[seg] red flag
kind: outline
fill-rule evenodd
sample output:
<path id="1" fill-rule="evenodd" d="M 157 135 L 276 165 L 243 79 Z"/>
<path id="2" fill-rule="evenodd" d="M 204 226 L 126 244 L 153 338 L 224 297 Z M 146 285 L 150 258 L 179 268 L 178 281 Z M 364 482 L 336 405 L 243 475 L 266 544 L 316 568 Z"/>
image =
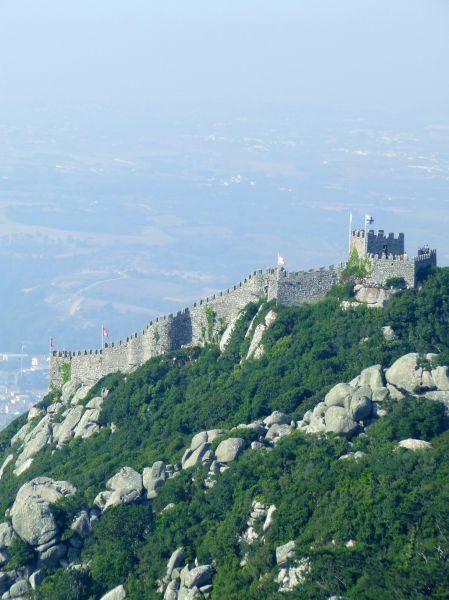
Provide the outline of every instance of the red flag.
<path id="1" fill-rule="evenodd" d="M 102 330 L 102 336 L 104 337 L 108 337 L 108 333 L 105 327 L 103 325 Z"/>

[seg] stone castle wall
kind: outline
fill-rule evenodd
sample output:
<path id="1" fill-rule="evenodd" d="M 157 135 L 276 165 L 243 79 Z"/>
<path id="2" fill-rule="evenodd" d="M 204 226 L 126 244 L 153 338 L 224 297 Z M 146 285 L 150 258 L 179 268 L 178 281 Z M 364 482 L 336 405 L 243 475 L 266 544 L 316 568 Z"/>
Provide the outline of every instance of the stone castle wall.
<path id="1" fill-rule="evenodd" d="M 344 267 L 343 262 L 335 266 L 333 265 L 327 268 L 322 267 L 321 269 L 315 270 L 287 273 L 282 271 L 278 281 L 278 286 L 276 300 L 279 305 L 286 306 L 296 306 L 301 304 L 315 301 L 323 297 L 332 287 L 338 283 L 342 271 Z"/>
<path id="2" fill-rule="evenodd" d="M 366 280 L 368 284 L 374 284 L 385 285 L 387 280 L 392 277 L 402 277 L 406 282 L 408 287 L 415 287 L 416 285 L 419 272 L 431 265 L 435 267 L 437 262 L 436 255 L 436 251 L 433 250 L 426 254 L 411 258 L 401 258 L 401 256 L 395 256 L 388 258 L 382 257 L 376 257 L 372 258 L 372 270 L 369 277 Z"/>
<path id="3" fill-rule="evenodd" d="M 150 358 L 184 346 L 202 344 L 236 320 L 239 314 L 248 303 L 263 299 L 274 300 L 280 305 L 292 306 L 317 300 L 325 295 L 338 281 L 343 264 L 315 271 L 289 273 L 284 270 L 273 269 L 256 271 L 240 283 L 225 291 L 197 303 L 177 313 L 158 318 L 147 325 L 144 330 L 116 343 L 106 344 L 102 350 L 85 350 L 73 352 L 52 352 L 50 359 L 50 385 L 58 389 L 63 385 L 64 373 L 69 367 L 71 378 L 87 384 L 94 383 L 103 376 L 117 371 L 126 372 L 132 371 Z"/>
<path id="4" fill-rule="evenodd" d="M 366 232 L 367 237 L 365 241 L 365 230 L 356 230 L 352 231 L 351 240 L 351 250 L 356 249 L 360 257 L 366 254 L 382 254 L 386 247 L 388 254 L 395 255 L 403 255 L 405 251 L 405 238 L 403 233 L 399 233 L 396 237 L 394 233 L 385 234 L 384 230 L 381 229 L 376 233 L 373 229 Z"/>
<path id="5" fill-rule="evenodd" d="M 67 375 L 86 384 L 94 383 L 107 374 L 119 371 L 129 373 L 151 358 L 184 346 L 201 345 L 213 338 L 234 322 L 248 303 L 265 299 L 274 300 L 281 306 L 294 306 L 315 301 L 323 297 L 339 280 L 344 264 L 303 272 L 290 272 L 274 269 L 256 271 L 232 288 L 194 304 L 176 314 L 160 317 L 149 323 L 143 330 L 116 343 L 106 344 L 102 350 L 85 350 L 73 352 L 52 352 L 50 359 L 50 385 L 59 389 Z M 403 277 L 409 287 L 415 287 L 418 273 L 429 265 L 436 265 L 436 250 L 411 259 L 399 255 L 388 258 L 371 256 L 372 270 L 366 283 L 384 285 L 389 277 Z M 397 239 L 400 248 L 404 246 L 401 233 Z M 382 240 L 383 232 L 379 232 L 375 239 Z"/>

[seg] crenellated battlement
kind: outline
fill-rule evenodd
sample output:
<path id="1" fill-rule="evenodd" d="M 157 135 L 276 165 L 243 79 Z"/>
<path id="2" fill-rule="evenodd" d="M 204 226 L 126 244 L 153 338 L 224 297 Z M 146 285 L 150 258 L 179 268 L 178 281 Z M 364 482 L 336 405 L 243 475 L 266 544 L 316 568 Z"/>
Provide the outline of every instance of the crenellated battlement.
<path id="1" fill-rule="evenodd" d="M 417 262 L 425 262 L 430 260 L 428 259 L 435 259 L 435 265 L 436 263 L 437 250 L 436 249 L 432 249 L 428 251 L 430 252 L 420 254 L 414 257 L 414 261 Z"/>
<path id="2" fill-rule="evenodd" d="M 306 272 L 289 272 L 283 269 L 256 270 L 233 286 L 210 296 L 199 300 L 173 314 L 162 315 L 149 322 L 140 333 L 136 332 L 124 339 L 104 344 L 104 349 L 71 351 L 52 351 L 50 359 L 50 380 L 53 387 L 60 388 L 63 382 L 63 363 L 70 364 L 71 377 L 84 382 L 92 382 L 109 373 L 117 371 L 128 372 L 133 370 L 150 358 L 180 347 L 203 344 L 223 332 L 222 328 L 233 324 L 247 304 L 263 299 L 276 300 L 279 304 L 289 306 L 314 301 L 324 296 L 330 288 L 338 282 L 343 264 L 311 269 Z M 211 331 L 210 315 L 208 320 L 209 308 L 213 315 L 213 323 Z"/>
<path id="3" fill-rule="evenodd" d="M 403 278 L 409 288 L 416 287 L 419 277 L 420 272 L 430 266 L 436 266 L 437 262 L 437 257 L 436 250 L 428 250 L 430 251 L 421 253 L 414 257 L 410 257 L 406 254 L 379 254 L 367 255 L 371 262 L 371 268 L 369 276 L 366 279 L 367 283 L 372 284 L 385 285 L 390 278 L 395 277 Z"/>
<path id="4" fill-rule="evenodd" d="M 110 373 L 132 371 L 151 358 L 181 347 L 200 345 L 219 338 L 227 327 L 232 327 L 243 309 L 251 302 L 275 300 L 278 305 L 293 306 L 316 301 L 323 297 L 339 280 L 346 263 L 342 263 L 305 271 L 289 271 L 274 268 L 254 271 L 235 285 L 205 298 L 195 301 L 191 306 L 166 315 L 159 316 L 149 322 L 139 333 L 135 332 L 125 339 L 106 343 L 102 349 L 89 349 L 74 351 L 52 351 L 50 357 L 50 385 L 59 389 L 69 374 L 71 378 L 89 384 Z M 370 261 L 372 267 L 366 282 L 375 285 L 384 285 L 389 277 L 403 277 L 409 287 L 415 287 L 419 272 L 429 265 L 436 265 L 436 250 L 429 250 L 409 259 L 404 250 L 404 234 L 386 234 L 381 228 L 377 232 L 358 229 L 351 231 L 351 251 L 356 248 L 359 256 L 366 256 Z"/>
<path id="5" fill-rule="evenodd" d="M 371 229 L 366 231 L 366 237 L 368 238 L 377 239 L 382 241 L 401 240 L 405 239 L 404 233 L 395 234 L 391 232 L 386 235 L 384 230 L 380 228 L 377 232 Z M 352 236 L 358 238 L 365 238 L 365 229 L 356 229 L 352 231 Z"/>
<path id="6" fill-rule="evenodd" d="M 396 234 L 392 233 L 385 234 L 384 230 L 380 229 L 376 232 L 371 229 L 366 231 L 362 229 L 356 229 L 351 232 L 351 241 L 350 239 L 351 253 L 355 248 L 359 256 L 382 254 L 386 255 L 390 254 L 397 255 L 403 255 L 405 252 L 405 237 L 403 233 Z"/>

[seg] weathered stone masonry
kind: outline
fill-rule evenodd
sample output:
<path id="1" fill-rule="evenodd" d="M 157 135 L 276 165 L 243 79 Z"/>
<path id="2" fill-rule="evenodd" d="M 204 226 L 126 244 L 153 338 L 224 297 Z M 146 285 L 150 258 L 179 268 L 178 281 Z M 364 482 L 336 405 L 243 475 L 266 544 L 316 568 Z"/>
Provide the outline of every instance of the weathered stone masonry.
<path id="1" fill-rule="evenodd" d="M 85 350 L 73 352 L 52 352 L 50 359 L 50 385 L 58 389 L 62 386 L 65 372 L 69 371 L 71 378 L 89 384 L 112 372 L 131 372 L 150 358 L 183 346 L 203 344 L 206 340 L 236 320 L 239 314 L 248 303 L 263 299 L 274 300 L 280 305 L 291 306 L 313 301 L 323 297 L 330 288 L 338 282 L 343 266 L 339 265 L 314 271 L 289 273 L 284 270 L 273 269 L 256 271 L 234 287 L 197 303 L 177 313 L 158 318 L 147 325 L 144 330 L 116 343 L 108 344 L 101 350 Z M 63 365 L 70 365 L 69 369 Z"/>
<path id="2" fill-rule="evenodd" d="M 74 352 L 53 352 L 50 358 L 50 385 L 59 389 L 67 376 L 87 384 L 93 383 L 105 375 L 118 371 L 131 372 L 150 358 L 184 346 L 201 345 L 223 331 L 226 327 L 235 322 L 239 314 L 248 303 L 265 299 L 275 300 L 278 305 L 294 306 L 321 299 L 339 280 L 345 264 L 341 263 L 335 266 L 302 272 L 290 272 L 274 269 L 256 271 L 234 287 L 197 303 L 173 315 L 163 316 L 149 323 L 144 330 L 116 343 L 108 344 L 101 350 L 86 350 Z M 404 251 L 404 233 L 396 236 L 392 233 L 385 235 L 383 230 L 375 231 L 353 230 L 351 237 L 351 250 L 356 249 L 359 255 L 368 258 L 370 262 L 370 273 L 366 280 L 366 284 L 385 285 L 389 277 L 403 277 L 409 287 L 416 287 L 418 272 L 430 265 L 436 265 L 436 251 L 432 250 L 413 258 L 408 258 Z"/>
<path id="3" fill-rule="evenodd" d="M 394 277 L 402 277 L 406 282 L 408 287 L 415 287 L 420 273 L 424 269 L 429 266 L 436 266 L 437 261 L 435 249 L 428 252 L 429 253 L 410 258 L 402 256 L 378 257 L 372 257 L 372 269 L 370 275 L 367 279 L 368 284 L 372 283 L 376 284 L 385 285 L 388 279 Z"/>
<path id="4" fill-rule="evenodd" d="M 376 232 L 372 230 L 367 231 L 358 229 L 352 231 L 351 240 L 351 252 L 354 248 L 360 256 L 371 254 L 403 255 L 405 251 L 405 238 L 404 233 L 400 233 L 396 236 L 393 232 L 385 235 L 384 230 L 380 229 Z"/>
<path id="5" fill-rule="evenodd" d="M 431 265 L 435 266 L 437 262 L 436 255 L 436 250 L 429 250 L 425 253 L 415 257 L 409 258 L 405 252 L 405 238 L 404 233 L 395 234 L 391 233 L 386 234 L 381 229 L 377 231 L 356 229 L 351 232 L 351 252 L 356 249 L 358 256 L 369 258 L 371 263 L 370 274 L 365 283 L 385 285 L 388 279 L 394 277 L 402 277 L 406 282 L 408 287 L 416 287 L 419 272 Z"/>

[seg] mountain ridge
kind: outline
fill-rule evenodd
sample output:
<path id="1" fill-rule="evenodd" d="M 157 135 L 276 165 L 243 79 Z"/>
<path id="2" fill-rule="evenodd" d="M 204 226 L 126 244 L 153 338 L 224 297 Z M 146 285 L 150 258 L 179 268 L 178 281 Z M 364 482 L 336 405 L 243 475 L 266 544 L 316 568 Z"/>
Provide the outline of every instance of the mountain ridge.
<path id="1" fill-rule="evenodd" d="M 411 389 L 404 400 L 381 400 L 387 413 L 351 440 L 328 433 L 317 435 L 303 434 L 297 424 L 338 383 L 351 381 L 373 363 L 389 367 L 398 359 L 415 351 L 422 384 L 430 383 L 423 375 L 448 364 L 449 269 L 439 269 L 429 275 L 421 290 L 407 290 L 393 297 L 385 309 L 352 308 L 342 311 L 340 304 L 344 291 L 341 287 L 316 304 L 292 308 L 276 308 L 277 315 L 263 334 L 261 356 L 245 360 L 252 340 L 245 333 L 263 323 L 272 306 L 268 304 L 250 305 L 241 317 L 224 352 L 211 342 L 203 348 L 189 348 L 154 358 L 133 373 L 107 375 L 72 406 L 74 388 L 63 397 L 53 391 L 30 417 L 35 426 L 50 413 L 52 426 L 61 425 L 63 412 L 81 406 L 84 412 L 98 410 L 97 428 L 88 438 L 75 437 L 58 448 L 50 439 L 37 453 L 27 471 L 14 477 L 12 461 L 6 466 L 0 485 L 0 508 L 8 513 L 21 487 L 41 476 L 76 486 L 76 492 L 61 499 L 49 509 L 57 522 L 59 544 L 80 550 L 81 557 L 67 563 L 67 553 L 52 566 L 41 559 L 43 554 L 22 540 L 11 547 L 2 573 L 17 572 L 16 582 L 24 580 L 31 594 L 29 577 L 40 570 L 45 577 L 34 593 L 37 598 L 98 598 L 121 585 L 128 598 L 162 598 L 159 588 L 172 552 L 182 547 L 191 570 L 210 565 L 202 593 L 214 598 L 238 599 L 243 593 L 250 598 L 320 598 L 342 593 L 353 598 L 408 597 L 444 597 L 447 560 L 445 538 L 447 451 L 447 422 L 443 403 L 409 395 L 428 391 Z M 70 527 L 85 511 L 92 520 L 96 497 L 104 490 L 121 492 L 113 478 L 125 467 L 146 475 L 156 496 L 106 508 L 93 519 L 96 524 L 84 539 Z M 228 437 L 263 446 L 236 452 L 236 458 L 216 472 L 216 481 L 210 488 L 209 471 L 200 465 L 207 452 L 226 457 L 218 448 Z M 275 410 L 290 416 L 296 425 L 287 435 L 265 439 L 258 428 L 232 430 L 238 425 L 264 419 Z M 223 437 L 201 442 L 207 446 L 197 465 L 179 470 L 169 468 L 189 459 L 193 434 L 219 428 L 230 431 Z M 11 453 L 10 441 L 27 419 L 23 417 L 0 433 L 0 445 L 6 458 Z M 431 442 L 426 451 L 395 450 L 399 441 L 409 438 Z M 277 562 L 275 549 L 295 541 L 296 554 Z M 180 579 L 175 577 L 172 592 L 190 594 L 186 570 Z M 260 514 L 276 505 L 272 524 L 263 534 Z M 382 327 L 393 326 L 396 339 L 385 339 Z M 244 535 L 250 526 L 258 536 L 250 544 Z M 295 579 L 298 583 L 288 591 L 279 591 L 285 583 Z M 289 422 L 270 424 L 284 433 Z M 256 508 L 260 513 L 252 525 L 246 523 Z M 70 564 L 90 565 L 89 569 L 72 570 Z M 425 355 L 438 353 L 431 366 Z M 432 549 L 439 544 L 442 554 Z"/>

